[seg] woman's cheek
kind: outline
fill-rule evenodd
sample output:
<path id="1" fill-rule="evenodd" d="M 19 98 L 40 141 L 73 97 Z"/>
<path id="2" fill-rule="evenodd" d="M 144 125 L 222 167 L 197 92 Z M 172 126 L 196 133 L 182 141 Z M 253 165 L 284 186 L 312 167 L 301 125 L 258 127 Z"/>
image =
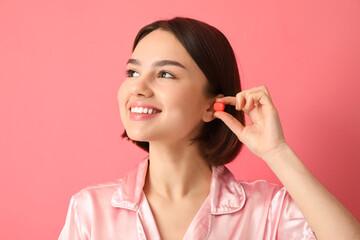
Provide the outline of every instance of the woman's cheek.
<path id="1" fill-rule="evenodd" d="M 117 97 L 118 101 L 120 114 L 122 118 L 125 117 L 126 106 L 125 104 L 126 94 L 125 90 L 124 85 L 125 84 L 121 85 L 118 91 Z"/>

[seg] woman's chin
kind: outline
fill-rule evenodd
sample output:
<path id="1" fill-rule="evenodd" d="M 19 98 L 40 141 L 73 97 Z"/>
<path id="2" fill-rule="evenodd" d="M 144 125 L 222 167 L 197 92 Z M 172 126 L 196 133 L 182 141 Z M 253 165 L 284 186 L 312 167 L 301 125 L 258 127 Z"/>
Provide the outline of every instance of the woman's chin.
<path id="1" fill-rule="evenodd" d="M 149 142 L 151 138 L 148 138 L 150 137 L 143 135 L 145 134 L 136 133 L 128 132 L 127 130 L 127 134 L 130 139 L 134 141 L 145 142 Z"/>

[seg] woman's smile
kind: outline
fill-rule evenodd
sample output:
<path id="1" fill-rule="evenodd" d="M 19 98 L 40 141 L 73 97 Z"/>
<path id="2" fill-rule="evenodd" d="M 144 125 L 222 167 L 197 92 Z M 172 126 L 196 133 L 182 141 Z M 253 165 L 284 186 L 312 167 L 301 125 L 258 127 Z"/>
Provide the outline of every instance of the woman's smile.
<path id="1" fill-rule="evenodd" d="M 151 104 L 145 102 L 139 101 L 134 101 L 129 104 L 130 107 L 129 108 L 130 113 L 129 116 L 130 120 L 138 121 L 147 120 L 151 119 L 159 115 L 162 111 L 157 107 Z"/>
<path id="2" fill-rule="evenodd" d="M 153 118 L 159 115 L 160 113 L 151 114 L 141 113 L 130 113 L 130 119 L 135 121 L 139 121 L 148 120 Z"/>

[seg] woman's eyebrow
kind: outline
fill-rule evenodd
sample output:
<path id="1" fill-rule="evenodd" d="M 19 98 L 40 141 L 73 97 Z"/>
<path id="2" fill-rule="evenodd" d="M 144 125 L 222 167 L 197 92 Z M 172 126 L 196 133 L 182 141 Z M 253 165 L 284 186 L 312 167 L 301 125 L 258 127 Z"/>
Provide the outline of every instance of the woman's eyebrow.
<path id="1" fill-rule="evenodd" d="M 154 67 L 169 65 L 177 66 L 182 68 L 186 69 L 186 67 L 180 63 L 176 61 L 170 60 L 160 60 L 155 62 L 151 65 Z M 141 65 L 139 60 L 130 58 L 127 62 L 128 65 L 130 63 L 136 65 Z"/>

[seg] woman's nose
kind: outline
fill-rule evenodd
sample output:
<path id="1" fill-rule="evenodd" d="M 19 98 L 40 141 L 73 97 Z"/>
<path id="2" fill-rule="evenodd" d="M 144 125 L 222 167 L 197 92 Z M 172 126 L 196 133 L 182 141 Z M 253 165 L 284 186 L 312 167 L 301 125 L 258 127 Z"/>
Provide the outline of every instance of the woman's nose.
<path id="1" fill-rule="evenodd" d="M 139 96 L 150 97 L 153 93 L 153 92 L 150 86 L 150 82 L 151 80 L 149 76 L 139 76 L 141 77 L 137 77 L 136 80 L 133 80 L 131 88 L 131 94 L 134 96 Z"/>

